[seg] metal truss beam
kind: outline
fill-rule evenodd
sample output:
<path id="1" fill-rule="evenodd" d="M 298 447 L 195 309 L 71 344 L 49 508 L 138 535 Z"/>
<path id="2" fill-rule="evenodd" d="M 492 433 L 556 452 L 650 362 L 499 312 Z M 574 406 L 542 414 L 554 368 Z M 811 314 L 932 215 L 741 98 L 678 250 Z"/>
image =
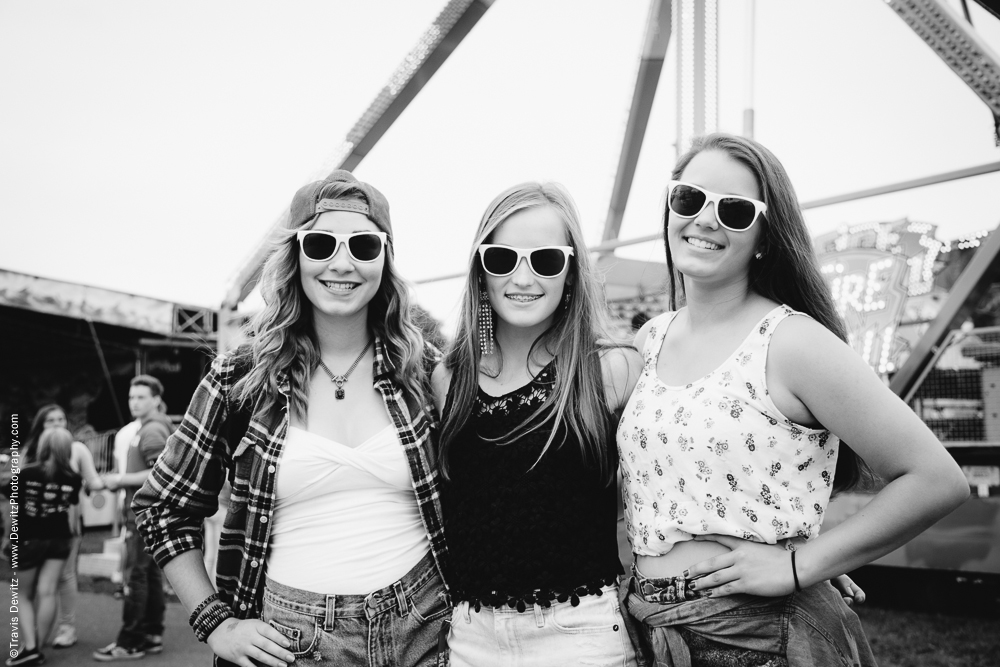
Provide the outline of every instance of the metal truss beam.
<path id="1" fill-rule="evenodd" d="M 637 163 L 651 111 L 671 34 L 672 0 L 652 0 L 647 20 L 642 52 L 626 129 L 604 231 L 602 238 L 606 241 L 617 239 L 633 181 Z"/>
<path id="2" fill-rule="evenodd" d="M 1000 147 L 1000 59 L 967 21 L 944 0 L 886 0 L 888 4 L 901 18 L 983 101 L 990 109 L 994 118 L 994 140 Z"/>
<path id="3" fill-rule="evenodd" d="M 315 174 L 311 180 L 317 180 L 337 169 L 355 169 L 491 6 L 496 0 L 450 0 L 363 114 L 348 133 L 344 142 L 334 154 Z M 288 213 L 286 209 L 237 272 L 226 292 L 222 306 L 224 310 L 232 310 L 249 294 L 260 275 L 260 271 L 270 249 L 270 241 L 275 229 L 286 224 Z"/>
<path id="4" fill-rule="evenodd" d="M 903 365 L 890 381 L 890 389 L 901 397 L 909 394 L 915 382 L 921 377 L 926 366 L 931 363 L 940 345 L 952 330 L 966 319 L 990 285 L 1000 279 L 1000 227 L 991 233 L 979 248 L 954 285 L 938 314 L 920 339 Z"/>

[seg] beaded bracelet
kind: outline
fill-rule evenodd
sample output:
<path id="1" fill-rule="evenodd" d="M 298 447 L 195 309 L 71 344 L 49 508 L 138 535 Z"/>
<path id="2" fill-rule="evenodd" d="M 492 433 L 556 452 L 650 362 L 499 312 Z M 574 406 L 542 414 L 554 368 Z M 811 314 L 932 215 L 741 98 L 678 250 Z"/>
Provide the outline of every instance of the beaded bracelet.
<path id="1" fill-rule="evenodd" d="M 194 631 L 197 639 L 201 642 L 206 642 L 210 634 L 226 620 L 235 616 L 232 611 L 225 603 L 220 601 L 209 606 L 199 617 L 195 622 L 194 627 Z"/>
<path id="2" fill-rule="evenodd" d="M 197 618 L 202 611 L 213 602 L 220 599 L 220 595 L 216 592 L 206 598 L 193 610 L 188 620 L 189 625 L 193 626 Z"/>

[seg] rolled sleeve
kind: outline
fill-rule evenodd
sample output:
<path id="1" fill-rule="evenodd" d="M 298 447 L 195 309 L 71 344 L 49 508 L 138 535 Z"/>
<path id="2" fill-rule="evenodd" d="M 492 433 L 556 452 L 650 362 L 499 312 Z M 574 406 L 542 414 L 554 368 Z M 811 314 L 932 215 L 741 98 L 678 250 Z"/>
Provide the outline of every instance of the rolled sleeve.
<path id="1" fill-rule="evenodd" d="M 227 440 L 224 436 L 228 415 L 227 403 L 232 365 L 231 357 L 222 357 L 214 362 L 210 371 L 198 386 L 180 426 L 167 440 L 165 448 L 153 467 L 145 483 L 136 493 L 131 507 L 136 516 L 137 527 L 159 567 L 185 551 L 202 548 L 202 524 L 204 519 L 214 514 L 218 507 L 218 497 L 224 481 L 229 459 Z"/>

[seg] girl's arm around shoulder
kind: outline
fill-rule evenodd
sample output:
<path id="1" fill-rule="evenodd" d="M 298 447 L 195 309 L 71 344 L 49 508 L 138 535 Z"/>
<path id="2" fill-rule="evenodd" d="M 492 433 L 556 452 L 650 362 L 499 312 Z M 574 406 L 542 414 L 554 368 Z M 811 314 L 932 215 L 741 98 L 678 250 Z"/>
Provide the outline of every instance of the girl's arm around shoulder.
<path id="1" fill-rule="evenodd" d="M 772 393 L 786 388 L 822 426 L 836 434 L 888 483 L 865 509 L 802 548 L 800 571 L 814 569 L 810 583 L 854 569 L 902 545 L 964 502 L 969 496 L 969 485 L 958 465 L 920 418 L 889 388 L 852 348 L 814 320 L 804 317 L 790 317 L 775 330 L 768 359 L 768 378 Z M 808 558 L 811 550 L 817 558 Z"/>
<path id="2" fill-rule="evenodd" d="M 452 373 L 445 365 L 443 361 L 437 364 L 432 373 L 431 378 L 431 384 L 434 395 L 435 404 L 439 415 L 442 419 L 444 416 L 443 412 L 452 377 Z"/>
<path id="3" fill-rule="evenodd" d="M 627 402 L 635 386 L 642 369 L 642 358 L 634 348 L 627 346 L 609 348 L 601 352 L 601 364 L 607 404 L 612 412 L 624 407 Z"/>

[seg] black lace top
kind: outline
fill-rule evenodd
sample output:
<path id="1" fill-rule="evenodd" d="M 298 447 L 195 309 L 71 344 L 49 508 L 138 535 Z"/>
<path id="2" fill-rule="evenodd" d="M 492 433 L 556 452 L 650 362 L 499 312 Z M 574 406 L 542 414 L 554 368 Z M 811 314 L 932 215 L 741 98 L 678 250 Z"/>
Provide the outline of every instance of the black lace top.
<path id="1" fill-rule="evenodd" d="M 445 529 L 453 566 L 449 579 L 454 600 L 494 606 L 505 604 L 522 609 L 537 601 L 546 606 L 551 599 L 563 600 L 598 591 L 602 585 L 610 585 L 622 571 L 617 549 L 617 511 L 620 501 L 615 483 L 607 484 L 595 466 L 586 465 L 572 431 L 562 446 L 560 432 L 543 459 L 535 465 L 551 430 L 543 427 L 506 445 L 488 441 L 511 433 L 549 396 L 556 368 L 551 362 L 527 385 L 497 398 L 479 390 L 472 415 L 450 449 L 450 481 L 443 484 L 442 494 Z M 616 470 L 618 462 L 615 440 L 617 417 L 609 414 L 607 453 L 609 464 Z M 449 394 L 446 411 L 453 399 Z"/>

